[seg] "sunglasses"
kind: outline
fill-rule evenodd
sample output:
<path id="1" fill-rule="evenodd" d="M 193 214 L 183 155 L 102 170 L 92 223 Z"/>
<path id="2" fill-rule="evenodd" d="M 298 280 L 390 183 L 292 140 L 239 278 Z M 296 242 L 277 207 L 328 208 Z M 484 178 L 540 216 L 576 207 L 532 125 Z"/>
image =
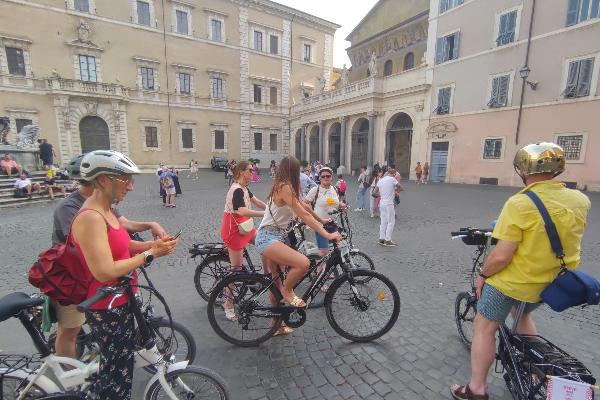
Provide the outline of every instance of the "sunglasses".
<path id="1" fill-rule="evenodd" d="M 127 185 L 131 183 L 133 185 L 135 181 L 133 177 L 131 177 L 127 179 L 122 179 L 114 177 L 109 178 L 114 181 L 120 182 L 121 183 L 125 185 Z"/>
<path id="2" fill-rule="evenodd" d="M 321 178 L 330 178 L 333 176 L 329 174 L 326 175 L 320 175 Z"/>

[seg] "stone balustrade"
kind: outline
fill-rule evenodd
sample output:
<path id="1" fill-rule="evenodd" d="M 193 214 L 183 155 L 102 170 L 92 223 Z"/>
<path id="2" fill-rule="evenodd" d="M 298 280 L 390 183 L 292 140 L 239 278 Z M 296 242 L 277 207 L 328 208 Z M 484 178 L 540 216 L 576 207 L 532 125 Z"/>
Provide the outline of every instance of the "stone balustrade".
<path id="1" fill-rule="evenodd" d="M 49 90 L 56 91 L 86 93 L 94 95 L 102 95 L 114 97 L 114 96 L 121 97 L 129 97 L 128 89 L 120 85 L 114 84 L 95 82 L 87 82 L 76 80 L 58 78 L 54 79 L 47 79 L 47 86 Z"/>

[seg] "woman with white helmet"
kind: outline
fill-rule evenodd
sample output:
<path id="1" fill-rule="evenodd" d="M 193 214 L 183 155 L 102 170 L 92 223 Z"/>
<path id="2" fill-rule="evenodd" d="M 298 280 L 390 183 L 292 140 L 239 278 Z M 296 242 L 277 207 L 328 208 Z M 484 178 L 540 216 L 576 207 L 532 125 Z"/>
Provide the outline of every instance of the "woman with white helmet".
<path id="1" fill-rule="evenodd" d="M 88 197 L 73 222 L 70 234 L 83 266 L 88 268 L 93 278 L 88 291 L 88 297 L 92 296 L 99 287 L 113 283 L 119 278 L 150 262 L 155 258 L 169 255 L 176 249 L 177 241 L 169 237 L 150 242 L 137 242 L 131 240 L 127 231 L 119 222 L 112 209 L 112 204 L 123 200 L 128 192 L 133 189 L 134 176 L 140 173 L 138 167 L 126 156 L 113 150 L 96 150 L 85 155 L 80 166 L 81 178 L 92 183 L 94 189 L 92 195 Z M 93 304 L 86 318 L 100 344 L 101 357 L 100 372 L 95 386 L 101 399 L 130 399 L 133 371 L 134 328 L 133 317 L 129 311 L 127 295 L 118 297 L 110 296 Z"/>

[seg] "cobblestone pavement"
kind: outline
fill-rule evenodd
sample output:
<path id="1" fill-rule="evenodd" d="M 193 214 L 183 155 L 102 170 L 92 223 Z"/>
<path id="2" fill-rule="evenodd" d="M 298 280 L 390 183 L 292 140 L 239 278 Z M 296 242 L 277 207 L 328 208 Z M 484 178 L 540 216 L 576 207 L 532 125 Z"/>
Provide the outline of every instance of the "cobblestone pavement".
<path id="1" fill-rule="evenodd" d="M 486 227 L 495 218 L 506 198 L 515 192 L 514 188 L 435 184 L 420 186 L 407 183 L 394 236 L 397 248 L 382 248 L 375 243 L 379 220 L 369 218 L 366 213 L 351 213 L 356 244 L 373 258 L 377 269 L 391 278 L 400 291 L 402 305 L 399 319 L 394 328 L 381 339 L 369 344 L 354 344 L 340 337 L 329 327 L 323 309 L 309 311 L 307 323 L 290 336 L 274 338 L 256 348 L 236 348 L 215 335 L 206 318 L 206 303 L 196 294 L 193 284 L 194 265 L 187 258 L 187 247 L 184 243 L 173 256 L 152 266 L 151 275 L 171 305 L 175 319 L 186 325 L 195 335 L 198 347 L 197 363 L 215 369 L 226 378 L 236 399 L 407 399 L 449 399 L 448 386 L 454 382 L 463 382 L 469 377 L 469 354 L 459 340 L 453 320 L 453 307 L 456 294 L 467 288 L 471 248 L 449 238 L 449 231 L 466 226 Z M 205 171 L 197 182 L 182 178 L 183 193 L 176 209 L 163 209 L 160 205 L 157 184 L 153 176 L 142 176 L 137 181 L 135 190 L 119 209 L 129 218 L 139 220 L 157 220 L 171 232 L 183 229 L 182 239 L 189 243 L 196 241 L 218 241 L 223 200 L 226 188 L 221 173 Z M 1 219 L 0 296 L 15 290 L 31 291 L 24 274 L 36 255 L 49 246 L 53 204 L 0 211 Z M 600 378 L 600 314 L 598 306 L 557 314 L 544 307 L 535 313 L 540 330 L 551 340 L 585 363 L 596 376 Z M 593 206 L 583 247 L 583 268 L 600 276 L 600 194 L 590 194 Z M 12 351 L 27 350 L 30 346 L 23 329 L 10 320 L 0 325 L 0 347 Z M 489 387 L 493 398 L 509 399 L 501 374 L 492 374 Z M 253 192 L 261 198 L 268 191 L 268 182 L 253 184 Z M 141 397 L 145 376 L 139 372 L 136 387 L 137 398 Z M 350 183 L 348 193 L 355 193 L 356 185 Z"/>

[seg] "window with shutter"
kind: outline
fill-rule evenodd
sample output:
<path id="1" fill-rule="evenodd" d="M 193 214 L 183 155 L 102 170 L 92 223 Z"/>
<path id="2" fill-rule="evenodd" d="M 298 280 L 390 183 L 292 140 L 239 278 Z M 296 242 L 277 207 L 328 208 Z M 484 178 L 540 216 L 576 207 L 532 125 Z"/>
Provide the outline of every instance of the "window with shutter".
<path id="1" fill-rule="evenodd" d="M 212 97 L 215 98 L 224 98 L 223 81 L 221 78 L 212 78 Z"/>
<path id="2" fill-rule="evenodd" d="M 501 159 L 502 143 L 502 139 L 485 139 L 484 144 L 483 159 Z"/>
<path id="3" fill-rule="evenodd" d="M 151 148 L 157 148 L 158 146 L 158 138 L 157 127 L 147 126 L 145 128 L 145 137 L 146 147 Z"/>
<path id="4" fill-rule="evenodd" d="M 567 10 L 566 26 L 571 26 L 584 21 L 594 18 L 600 18 L 600 0 L 569 0 Z"/>
<path id="5" fill-rule="evenodd" d="M 594 62 L 594 58 L 589 58 L 569 62 L 566 86 L 562 93 L 565 98 L 573 98 L 589 96 L 591 84 Z"/>
<path id="6" fill-rule="evenodd" d="M 262 87 L 259 85 L 255 84 L 253 85 L 254 91 L 254 103 L 262 103 Z"/>
<path id="7" fill-rule="evenodd" d="M 224 142 L 224 131 L 222 130 L 215 130 L 214 133 L 214 149 L 217 150 L 223 150 L 225 149 Z"/>
<path id="8" fill-rule="evenodd" d="M 23 49 L 18 48 L 6 47 L 5 49 L 8 66 L 9 74 L 16 75 L 25 76 L 26 74 L 24 55 Z"/>
<path id="9" fill-rule="evenodd" d="M 459 52 L 459 46 L 460 32 L 456 32 L 454 33 L 437 39 L 436 44 L 436 64 L 440 64 L 444 62 L 458 58 Z"/>
<path id="10" fill-rule="evenodd" d="M 137 3 L 137 8 L 138 24 L 149 26 L 151 25 L 150 18 L 150 6 L 148 2 L 144 1 L 140 1 L 138 0 Z"/>
<path id="11" fill-rule="evenodd" d="M 222 42 L 222 34 L 221 36 L 222 28 L 222 24 L 220 20 L 215 19 L 211 19 L 211 38 L 213 41 Z"/>
<path id="12" fill-rule="evenodd" d="M 304 62 L 311 62 L 311 45 L 307 44 L 304 44 L 303 49 L 303 58 Z"/>
<path id="13" fill-rule="evenodd" d="M 464 0 L 441 0 L 440 3 L 440 13 L 443 13 L 462 4 Z"/>
<path id="14" fill-rule="evenodd" d="M 254 31 L 254 49 L 260 51 L 264 50 L 263 49 L 263 42 L 262 44 L 263 37 L 262 32 L 258 31 Z"/>
<path id="15" fill-rule="evenodd" d="M 255 132 L 254 135 L 254 149 L 257 150 L 262 150 L 262 133 L 260 132 Z"/>
<path id="16" fill-rule="evenodd" d="M 270 104 L 273 105 L 277 105 L 277 87 L 270 87 Z"/>
<path id="17" fill-rule="evenodd" d="M 277 151 L 277 149 L 278 135 L 275 133 L 271 133 L 270 136 L 270 151 Z"/>
<path id="18" fill-rule="evenodd" d="M 182 94 L 191 94 L 191 78 L 190 74 L 184 73 L 180 73 L 178 74 L 179 82 L 179 93 Z"/>
<path id="19" fill-rule="evenodd" d="M 488 105 L 489 107 L 494 108 L 504 107 L 507 106 L 508 100 L 508 94 L 510 83 L 510 75 L 504 75 L 493 78 L 492 83 L 492 88 Z"/>
<path id="20" fill-rule="evenodd" d="M 514 42 L 515 38 L 516 23 L 517 17 L 517 10 L 513 10 L 500 16 L 498 36 L 496 40 L 497 45 L 500 46 L 510 43 Z"/>
<path id="21" fill-rule="evenodd" d="M 89 0 L 74 0 L 74 9 L 81 12 L 89 12 Z"/>
<path id="22" fill-rule="evenodd" d="M 182 133 L 182 147 L 185 149 L 192 149 L 193 147 L 193 130 L 190 128 L 182 128 L 181 135 Z"/>
<path id="23" fill-rule="evenodd" d="M 451 87 L 447 87 L 438 89 L 438 105 L 435 111 L 437 115 L 442 115 L 449 114 L 451 93 Z"/>

